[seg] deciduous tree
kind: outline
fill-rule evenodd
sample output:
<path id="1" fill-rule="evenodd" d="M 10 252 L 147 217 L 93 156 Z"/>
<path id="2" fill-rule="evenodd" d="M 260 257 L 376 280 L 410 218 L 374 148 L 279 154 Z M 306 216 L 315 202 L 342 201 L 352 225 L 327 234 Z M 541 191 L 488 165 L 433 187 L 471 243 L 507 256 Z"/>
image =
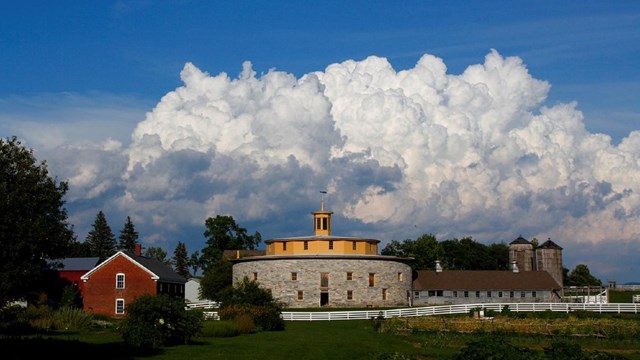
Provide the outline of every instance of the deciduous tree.
<path id="1" fill-rule="evenodd" d="M 15 137 L 0 140 L 0 309 L 10 301 L 22 299 L 30 299 L 38 282 L 42 277 L 48 259 L 59 259 L 65 257 L 75 239 L 73 228 L 67 221 L 64 197 L 68 189 L 68 183 L 49 176 L 45 160 L 38 163 L 32 149 L 28 149 Z"/>

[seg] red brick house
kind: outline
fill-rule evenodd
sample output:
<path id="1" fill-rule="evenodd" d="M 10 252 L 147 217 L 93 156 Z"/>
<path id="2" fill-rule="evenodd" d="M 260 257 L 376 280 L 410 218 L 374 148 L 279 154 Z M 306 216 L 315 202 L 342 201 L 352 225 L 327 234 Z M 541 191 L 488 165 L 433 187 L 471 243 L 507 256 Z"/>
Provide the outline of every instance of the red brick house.
<path id="1" fill-rule="evenodd" d="M 186 279 L 177 273 L 169 266 L 158 260 L 140 255 L 140 248 L 138 247 L 135 253 L 120 251 L 104 261 L 82 276 L 84 310 L 97 314 L 102 314 L 117 317 L 121 317 L 125 315 L 126 304 L 130 303 L 143 294 L 150 294 L 154 295 L 165 294 L 184 299 Z"/>

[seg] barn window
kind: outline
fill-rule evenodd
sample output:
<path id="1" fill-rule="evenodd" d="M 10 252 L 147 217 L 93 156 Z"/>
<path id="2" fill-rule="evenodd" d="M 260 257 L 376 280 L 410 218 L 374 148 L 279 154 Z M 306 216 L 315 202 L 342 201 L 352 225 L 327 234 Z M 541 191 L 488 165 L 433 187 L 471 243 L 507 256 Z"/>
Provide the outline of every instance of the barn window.
<path id="1" fill-rule="evenodd" d="M 253 272 L 253 281 L 257 281 L 258 279 L 258 274 L 257 272 Z"/>
<path id="2" fill-rule="evenodd" d="M 346 280 L 349 281 L 353 280 L 353 273 L 351 272 L 347 272 L 346 275 Z"/>
<path id="3" fill-rule="evenodd" d="M 117 274 L 116 275 L 116 289 L 124 289 L 125 287 L 125 274 L 123 273 L 119 273 Z"/>
<path id="4" fill-rule="evenodd" d="M 329 250 L 333 250 L 334 246 L 334 242 L 333 241 L 329 241 Z"/>
<path id="5" fill-rule="evenodd" d="M 475 294 L 476 292 L 476 298 L 479 298 L 480 296 L 480 291 L 476 291 Z"/>
<path id="6" fill-rule="evenodd" d="M 283 251 L 286 251 L 287 249 L 287 243 L 285 242 L 283 242 Z"/>
<path id="7" fill-rule="evenodd" d="M 521 298 L 525 298 L 526 296 L 526 295 L 525 291 L 521 291 L 521 295 L 520 296 Z"/>
<path id="8" fill-rule="evenodd" d="M 464 297 L 467 298 L 469 297 L 469 291 L 464 291 Z"/>
<path id="9" fill-rule="evenodd" d="M 501 298 L 503 297 L 503 292 L 501 291 L 498 292 L 498 297 Z"/>
<path id="10" fill-rule="evenodd" d="M 532 291 L 532 298 L 536 298 L 537 296 L 537 295 L 536 291 Z"/>
<path id="11" fill-rule="evenodd" d="M 383 288 L 382 291 L 382 298 L 383 300 L 387 300 L 387 298 L 388 292 L 386 288 Z"/>
<path id="12" fill-rule="evenodd" d="M 353 241 L 352 244 L 352 250 L 356 250 L 357 247 L 356 242 L 357 241 Z"/>
<path id="13" fill-rule="evenodd" d="M 291 275 L 291 279 L 292 281 L 296 281 L 297 279 L 297 274 L 296 272 L 292 272 Z"/>
<path id="14" fill-rule="evenodd" d="M 353 291 L 351 290 L 347 290 L 347 300 L 353 300 Z"/>
<path id="15" fill-rule="evenodd" d="M 302 290 L 298 290 L 297 295 L 297 300 L 303 300 L 304 297 L 303 292 Z"/>
<path id="16" fill-rule="evenodd" d="M 308 241 L 304 241 L 304 250 L 308 250 Z"/>
<path id="17" fill-rule="evenodd" d="M 510 291 L 510 298 L 513 298 L 514 296 L 514 291 Z"/>
<path id="18" fill-rule="evenodd" d="M 369 283 L 369 287 L 374 287 L 375 285 L 375 273 L 369 273 L 369 279 L 368 277 Z"/>
<path id="19" fill-rule="evenodd" d="M 399 283 L 400 282 L 404 281 L 403 280 L 403 274 L 402 272 L 398 272 L 397 275 Z"/>
<path id="20" fill-rule="evenodd" d="M 119 315 L 124 314 L 125 310 L 124 312 L 125 304 L 124 299 L 116 299 L 115 308 L 115 313 Z"/>

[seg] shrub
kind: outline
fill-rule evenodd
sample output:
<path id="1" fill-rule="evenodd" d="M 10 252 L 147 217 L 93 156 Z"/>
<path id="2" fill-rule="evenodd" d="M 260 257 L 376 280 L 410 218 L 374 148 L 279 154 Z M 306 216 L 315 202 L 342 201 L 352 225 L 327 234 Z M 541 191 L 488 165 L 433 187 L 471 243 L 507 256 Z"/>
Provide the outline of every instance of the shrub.
<path id="1" fill-rule="evenodd" d="M 30 324 L 26 316 L 26 309 L 18 305 L 13 305 L 0 309 L 0 334 L 11 336 L 17 336 L 29 334 L 34 330 Z"/>
<path id="2" fill-rule="evenodd" d="M 60 330 L 77 330 L 89 328 L 91 327 L 93 320 L 93 315 L 89 313 L 84 312 L 80 309 L 68 307 L 62 307 L 53 313 L 53 318 L 54 328 Z"/>
<path id="3" fill-rule="evenodd" d="M 127 306 L 125 319 L 122 324 L 121 331 L 124 342 L 136 348 L 145 349 L 154 349 L 163 345 L 186 344 L 202 330 L 203 317 L 201 312 L 185 310 L 184 300 L 172 298 L 166 295 L 160 295 L 154 296 L 146 294 L 141 296 Z"/>
<path id="4" fill-rule="evenodd" d="M 233 322 L 229 321 L 221 320 L 214 321 L 205 321 L 201 335 L 207 337 L 216 337 L 220 338 L 237 336 L 241 333 L 237 326 Z"/>
<path id="5" fill-rule="evenodd" d="M 270 292 L 260 287 L 258 282 L 252 281 L 245 277 L 242 281 L 237 283 L 233 288 L 228 298 L 224 301 L 218 313 L 221 320 L 233 320 L 241 316 L 249 315 L 255 326 L 255 331 L 276 331 L 285 329 L 285 323 L 281 316 L 281 312 L 282 306 L 275 301 Z M 246 320 L 241 321 L 246 324 Z"/>
<path id="6" fill-rule="evenodd" d="M 582 360 L 586 358 L 579 344 L 573 344 L 562 341 L 555 341 L 548 347 L 544 348 L 547 359 L 552 360 Z"/>
<path id="7" fill-rule="evenodd" d="M 518 348 L 508 343 L 504 338 L 495 336 L 483 336 L 481 335 L 478 340 L 471 341 L 457 354 L 456 359 L 461 360 L 484 360 L 488 359 L 497 360 L 532 360 L 538 358 L 536 354 L 530 350 Z"/>

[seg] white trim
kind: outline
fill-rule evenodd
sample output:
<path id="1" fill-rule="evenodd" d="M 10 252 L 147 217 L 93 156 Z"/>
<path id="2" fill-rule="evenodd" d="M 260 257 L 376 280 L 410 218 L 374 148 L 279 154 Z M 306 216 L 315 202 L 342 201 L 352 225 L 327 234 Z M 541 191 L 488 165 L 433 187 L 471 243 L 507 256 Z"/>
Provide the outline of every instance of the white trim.
<path id="1" fill-rule="evenodd" d="M 125 313 L 125 305 L 126 307 L 125 299 L 123 298 L 116 298 L 115 300 L 115 304 L 114 313 L 117 315 L 124 315 Z M 118 312 L 118 302 L 122 301 L 122 312 Z"/>
<path id="2" fill-rule="evenodd" d="M 95 272 L 109 263 L 114 259 L 119 256 L 123 256 L 131 262 L 143 270 L 151 275 L 151 279 L 157 281 L 160 277 L 133 259 L 122 251 L 118 251 L 118 252 L 99 264 L 95 267 L 80 277 L 80 279 L 84 281 L 88 281 L 91 275 Z"/>

